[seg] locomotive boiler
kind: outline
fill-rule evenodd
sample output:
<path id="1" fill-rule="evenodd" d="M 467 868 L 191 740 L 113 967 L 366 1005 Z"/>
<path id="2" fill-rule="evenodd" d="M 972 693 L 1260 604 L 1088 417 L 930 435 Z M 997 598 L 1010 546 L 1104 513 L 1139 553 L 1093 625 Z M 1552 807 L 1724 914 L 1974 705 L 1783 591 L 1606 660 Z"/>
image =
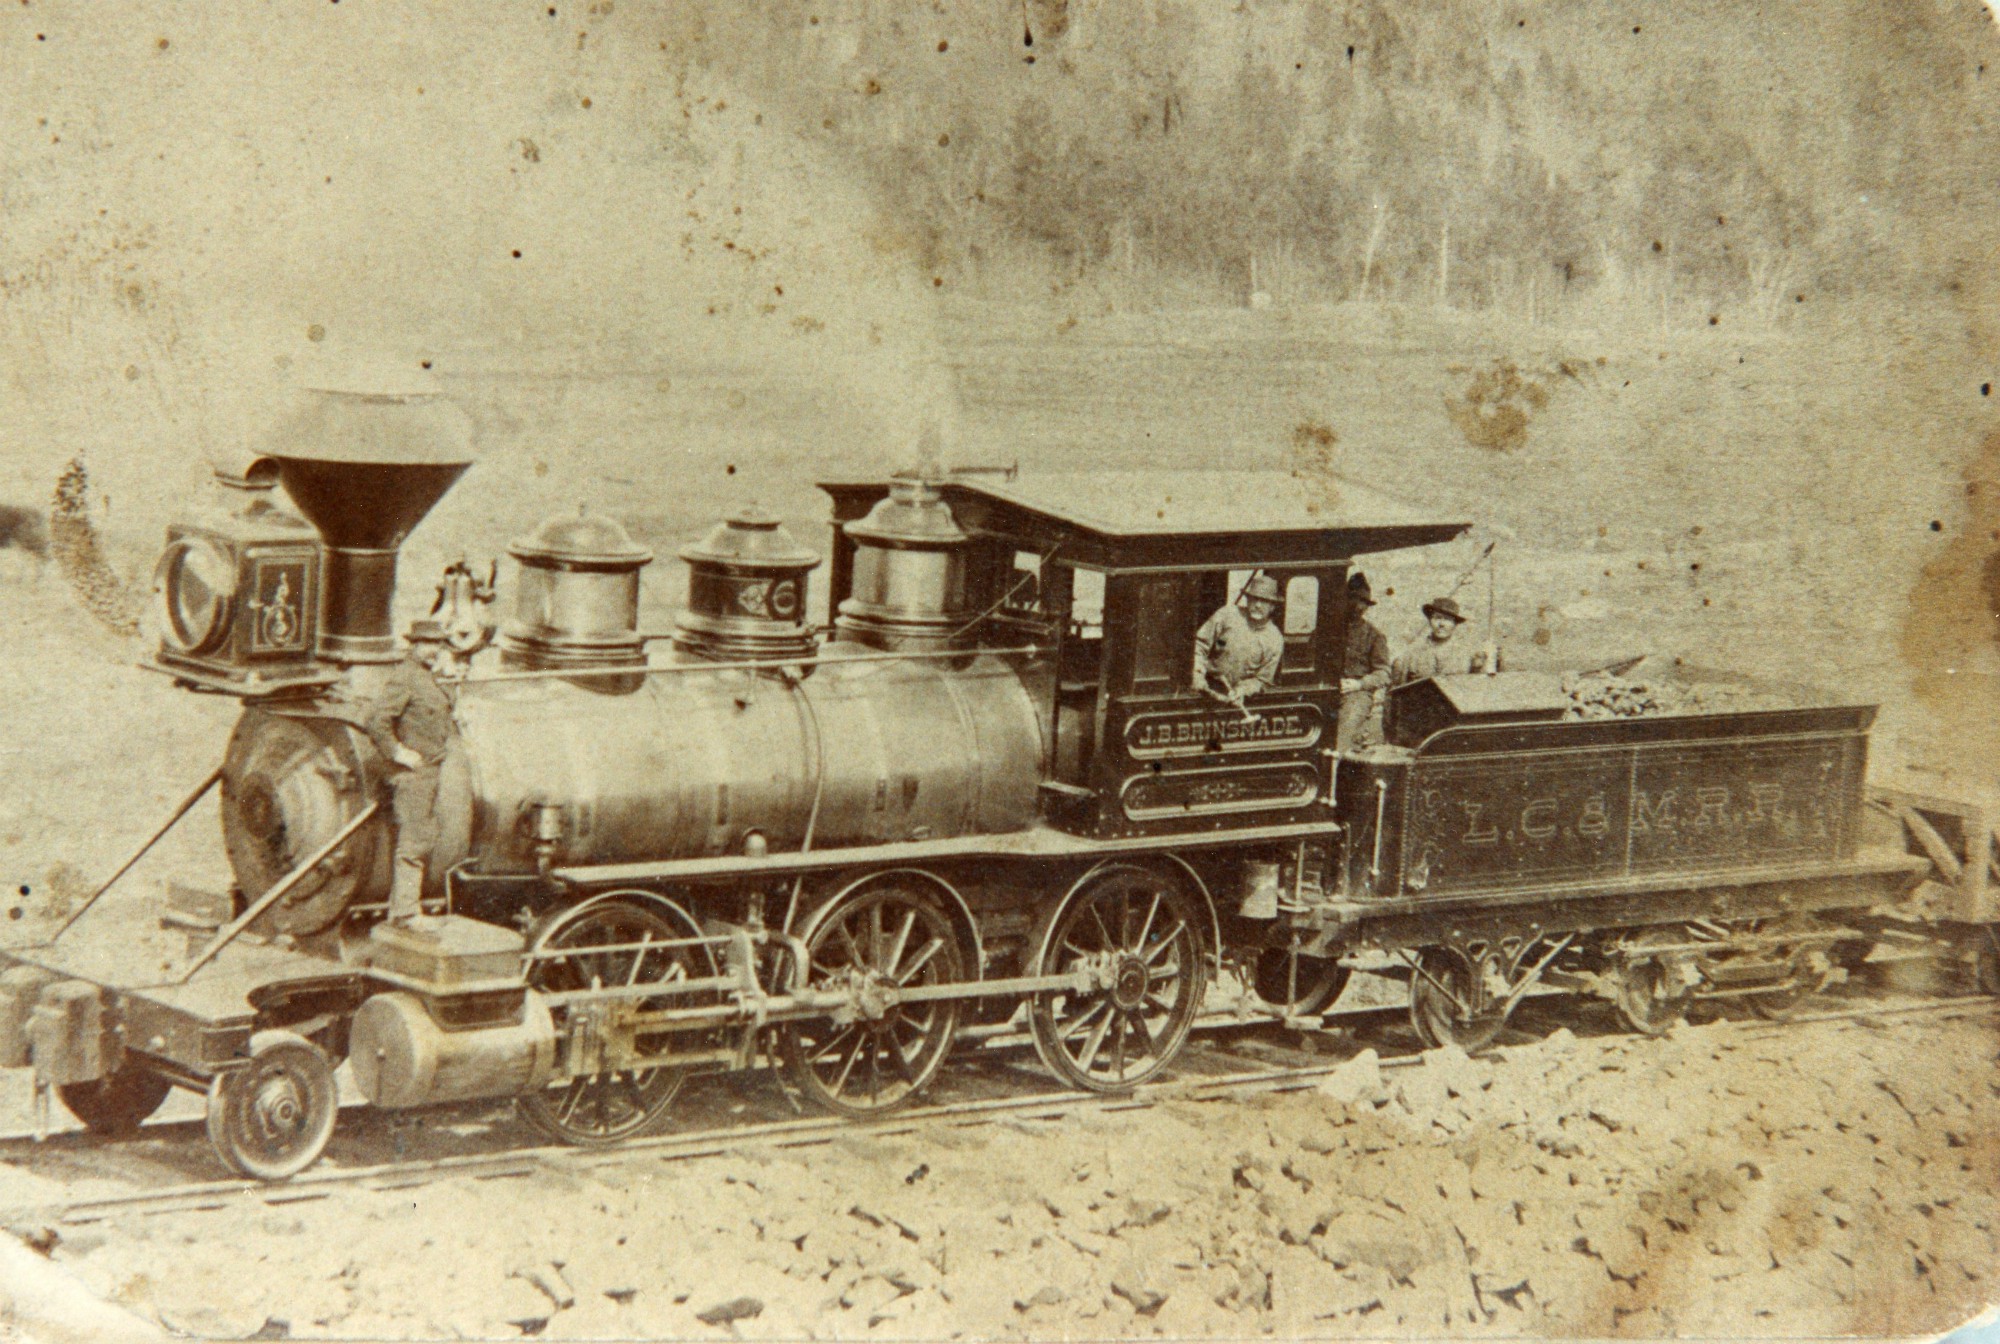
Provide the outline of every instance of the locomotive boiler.
<path id="1" fill-rule="evenodd" d="M 427 867 L 436 896 L 455 872 L 488 889 L 551 869 L 1020 831 L 1032 822 L 1049 729 L 1031 684 L 1046 671 L 1032 658 L 997 656 L 965 645 L 961 576 L 939 541 L 962 541 L 936 494 L 906 482 L 854 534 L 859 565 L 886 573 L 870 599 L 843 603 L 839 638 L 822 653 L 805 617 L 809 573 L 821 563 L 769 516 L 746 509 L 679 553 L 689 567 L 691 596 L 664 657 L 649 663 L 637 624 L 640 571 L 651 559 L 612 518 L 587 515 L 555 517 L 509 549 L 519 568 L 514 612 L 500 638 L 500 672 L 466 680 L 455 696 L 456 733 L 441 772 L 438 845 Z M 231 742 L 222 777 L 225 837 L 241 888 L 263 891 L 357 816 L 375 794 L 382 765 L 354 721 L 365 696 L 339 693 L 246 710 Z M 388 820 L 378 815 L 350 847 L 371 856 L 303 883 L 265 918 L 270 929 L 314 935 L 382 897 Z"/>
<path id="2" fill-rule="evenodd" d="M 660 1125 L 689 1073 L 781 1062 L 796 1091 L 834 1112 L 873 1116 L 922 1095 L 970 1023 L 1026 1034 L 1055 1077 L 1082 1090 L 1124 1091 L 1162 1075 L 1224 972 L 1244 987 L 1234 1004 L 1309 1029 L 1341 993 L 1357 956 L 1406 978 L 1417 1035 L 1479 1049 L 1537 985 L 1608 998 L 1637 1030 L 1661 1031 L 1696 997 L 1740 996 L 1773 1012 L 1832 978 L 1885 917 L 1926 919 L 2000 987 L 1993 829 L 1975 808 L 1866 789 L 1867 705 L 1577 724 L 1524 673 L 1434 679 L 1395 692 L 1386 745 L 1343 755 L 1336 748 L 1355 557 L 1451 540 L 1465 529 L 1342 481 L 1336 490 L 1283 473 L 923 471 L 824 484 L 834 516 L 824 557 L 752 506 L 681 548 L 689 599 L 668 630 L 641 629 L 641 582 L 654 557 L 609 516 L 562 512 L 512 544 L 505 584 L 449 569 L 431 613 L 450 710 L 417 920 L 384 919 L 401 825 L 376 713 L 406 654 L 394 620 L 400 546 L 473 462 L 467 420 L 432 390 L 326 389 L 308 396 L 253 461 L 221 479 L 221 508 L 170 528 L 159 570 L 161 645 L 149 665 L 188 689 L 238 698 L 243 709 L 220 760 L 151 838 L 43 945 L 0 951 L 0 1067 L 21 1067 L 93 1130 L 129 1132 L 176 1086 L 204 1092 L 215 1151 L 238 1172 L 279 1179 L 313 1162 L 333 1132 L 337 1066 L 380 1108 L 514 1096 L 527 1120 L 568 1143 L 609 1143 Z M 186 956 L 159 973 L 105 955 L 133 936 L 95 903 L 213 791 L 233 884 L 224 892 L 176 882 L 160 921 L 186 935 Z M 1195 630 L 1256 576 L 1275 592 L 1282 651 L 1267 688 L 1244 704 L 1220 702 L 1191 675 Z M 813 622 L 812 585 L 824 577 L 829 624 Z"/>

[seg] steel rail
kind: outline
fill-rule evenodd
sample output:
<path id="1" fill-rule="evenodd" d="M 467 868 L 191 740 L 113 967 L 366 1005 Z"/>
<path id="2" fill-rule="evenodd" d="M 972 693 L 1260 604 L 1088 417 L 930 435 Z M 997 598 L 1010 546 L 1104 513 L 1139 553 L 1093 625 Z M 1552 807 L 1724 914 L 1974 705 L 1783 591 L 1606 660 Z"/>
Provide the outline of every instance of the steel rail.
<path id="1" fill-rule="evenodd" d="M 911 1107 L 873 1122 L 829 1115 L 716 1128 L 633 1140 L 609 1149 L 548 1145 L 502 1152 L 385 1163 L 353 1168 L 316 1168 L 279 1183 L 233 1178 L 0 1211 L 4 1224 L 83 1224 L 123 1217 L 219 1209 L 248 1199 L 270 1206 L 324 1199 L 346 1189 L 407 1189 L 447 1179 L 497 1179 L 651 1161 L 691 1161 L 746 1148 L 781 1149 L 816 1146 L 844 1135 L 899 1137 L 929 1129 L 971 1127 L 998 1119 L 1059 1120 L 1081 1109 L 1111 1112 L 1225 1095 L 1304 1090 L 1348 1064 L 1349 1059 L 1317 1064 L 1259 1069 L 1213 1077 L 1178 1079 L 1111 1093 L 1068 1090 Z M 2000 1010 L 2000 1002 L 1987 995 L 1971 995 L 1917 1004 L 1868 1004 L 1822 1013 L 1802 1013 L 1781 1022 L 1743 1021 L 1727 1023 L 1731 1034 L 1756 1039 L 1811 1024 L 1947 1013 L 1971 1007 L 1990 1014 Z M 1424 1061 L 1424 1051 L 1382 1058 L 1381 1069 L 1409 1068 Z M 1504 1057 L 1539 1043 L 1490 1047 L 1479 1055 Z"/>

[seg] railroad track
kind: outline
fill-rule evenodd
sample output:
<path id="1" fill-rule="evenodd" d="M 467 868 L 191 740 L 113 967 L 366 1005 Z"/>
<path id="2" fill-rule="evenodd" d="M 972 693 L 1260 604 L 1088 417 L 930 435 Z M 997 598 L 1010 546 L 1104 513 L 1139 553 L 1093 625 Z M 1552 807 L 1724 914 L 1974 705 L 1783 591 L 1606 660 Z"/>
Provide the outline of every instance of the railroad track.
<path id="1" fill-rule="evenodd" d="M 1171 1102 L 1312 1089 L 1357 1053 L 1321 1056 L 1254 1036 L 1220 1045 L 1213 1036 L 1190 1045 L 1176 1065 L 1179 1077 L 1117 1094 L 1057 1090 L 1003 1046 L 983 1070 L 970 1070 L 1002 1093 L 914 1106 L 872 1122 L 822 1115 L 774 1120 L 731 1120 L 598 1149 L 551 1145 L 342 1165 L 326 1163 L 279 1184 L 244 1179 L 173 1181 L 146 1189 L 72 1197 L 0 1211 L 0 1224 L 17 1230 L 99 1223 L 160 1214 L 222 1209 L 247 1203 L 275 1206 L 323 1200 L 347 1191 L 406 1189 L 454 1179 L 489 1180 L 530 1178 L 548 1172 L 688 1161 L 747 1151 L 779 1151 L 823 1145 L 838 1139 L 882 1139 L 1001 1123 L 1056 1123 L 1083 1112 L 1141 1110 Z M 1798 1014 L 1784 1022 L 1740 1020 L 1720 1024 L 1733 1035 L 1762 1040 L 1808 1024 L 1932 1016 L 1995 1017 L 2000 1003 L 1984 995 L 1917 1002 L 1880 1001 Z M 110 1142 L 64 1135 L 72 1168 L 57 1178 L 97 1176 L 137 1141 Z M 148 1126 L 152 1142 L 203 1154 L 198 1121 Z M 0 1135 L 0 1164 L 21 1164 L 51 1150 L 26 1135 Z M 1421 1064 L 1421 1052 L 1406 1050 L 1380 1059 L 1383 1070 Z M 1533 1043 L 1532 1039 L 1484 1052 L 1500 1059 Z M 1385 1015 L 1388 1010 L 1366 1010 L 1349 1018 Z"/>

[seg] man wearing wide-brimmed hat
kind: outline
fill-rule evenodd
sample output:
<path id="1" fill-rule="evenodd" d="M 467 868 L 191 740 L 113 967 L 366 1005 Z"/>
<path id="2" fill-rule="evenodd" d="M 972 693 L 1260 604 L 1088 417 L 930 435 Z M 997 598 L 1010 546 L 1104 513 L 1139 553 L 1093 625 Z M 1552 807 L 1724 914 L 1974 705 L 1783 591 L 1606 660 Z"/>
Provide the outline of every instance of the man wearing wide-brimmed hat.
<path id="1" fill-rule="evenodd" d="M 1272 618 L 1282 600 L 1277 580 L 1259 572 L 1246 583 L 1236 603 L 1219 608 L 1198 630 L 1195 643 L 1193 678 L 1195 687 L 1228 702 L 1240 705 L 1249 697 L 1273 686 L 1284 649 L 1284 636 Z"/>
<path id="2" fill-rule="evenodd" d="M 1427 632 L 1397 656 L 1392 665 L 1392 683 L 1398 685 L 1438 676 L 1459 675 L 1485 670 L 1484 653 L 1453 641 L 1458 629 L 1467 619 L 1454 598 L 1447 596 L 1426 603 L 1422 610 L 1428 622 Z"/>
<path id="3" fill-rule="evenodd" d="M 1340 686 L 1341 695 L 1336 746 L 1341 753 L 1372 745 L 1380 741 L 1379 720 L 1375 712 L 1378 693 L 1390 683 L 1392 660 L 1387 637 L 1366 618 L 1367 611 L 1375 604 L 1367 575 L 1357 571 L 1349 576 L 1347 587 L 1348 608 Z"/>
<path id="4" fill-rule="evenodd" d="M 435 812 L 441 765 L 453 731 L 451 703 L 436 680 L 439 663 L 445 653 L 447 631 L 435 620 L 418 620 L 408 631 L 408 653 L 403 661 L 390 667 L 369 709 L 365 729 L 390 770 L 388 780 L 396 829 L 395 849 L 387 916 L 391 924 L 407 924 L 420 915 L 426 866 L 438 835 Z"/>

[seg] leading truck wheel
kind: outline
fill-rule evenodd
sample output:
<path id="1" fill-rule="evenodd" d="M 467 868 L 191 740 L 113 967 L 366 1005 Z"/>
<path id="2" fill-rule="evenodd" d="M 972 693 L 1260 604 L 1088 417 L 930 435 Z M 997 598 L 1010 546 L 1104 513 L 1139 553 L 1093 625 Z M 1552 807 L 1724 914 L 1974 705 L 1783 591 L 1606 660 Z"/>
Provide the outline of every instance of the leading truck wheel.
<path id="1" fill-rule="evenodd" d="M 1044 991 L 1031 1000 L 1030 1023 L 1038 1055 L 1061 1080 L 1084 1090 L 1107 1092 L 1132 1088 L 1159 1076 L 1184 1043 L 1203 997 L 1206 977 L 1199 905 L 1180 880 L 1148 867 L 1116 865 L 1089 875 L 1046 915 L 1035 940 L 1034 976 L 1079 973 L 1088 988 Z"/>
<path id="2" fill-rule="evenodd" d="M 333 1063 L 316 1045 L 288 1031 L 267 1031 L 252 1037 L 250 1061 L 215 1076 L 208 1092 L 207 1132 L 217 1155 L 233 1170 L 256 1179 L 279 1180 L 299 1173 L 319 1158 L 332 1134 L 338 1109 Z"/>
<path id="3" fill-rule="evenodd" d="M 1505 1024 L 1506 1015 L 1494 1001 L 1478 968 L 1456 953 L 1434 947 L 1423 952 L 1411 981 L 1410 1018 L 1415 1030 L 1429 1048 L 1451 1044 L 1470 1054 L 1491 1044 Z"/>
<path id="4" fill-rule="evenodd" d="M 126 1137 L 137 1132 L 143 1122 L 159 1108 L 171 1090 L 171 1084 L 157 1073 L 136 1064 L 127 1063 L 105 1078 L 88 1082 L 58 1085 L 55 1092 L 67 1110 L 92 1133 L 106 1137 Z"/>

